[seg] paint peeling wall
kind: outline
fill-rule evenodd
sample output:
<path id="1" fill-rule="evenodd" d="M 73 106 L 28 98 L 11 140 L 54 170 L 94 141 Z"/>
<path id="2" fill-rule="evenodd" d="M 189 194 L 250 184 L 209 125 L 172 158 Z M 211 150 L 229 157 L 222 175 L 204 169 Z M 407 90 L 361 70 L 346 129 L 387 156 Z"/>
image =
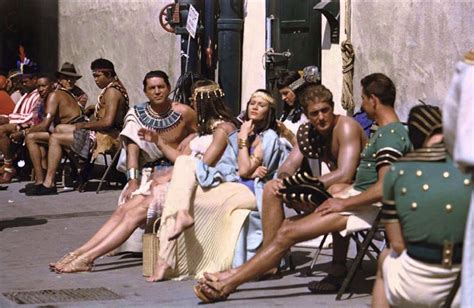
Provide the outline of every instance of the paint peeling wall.
<path id="1" fill-rule="evenodd" d="M 159 22 L 159 15 L 161 8 L 173 1 L 167 0 L 59 0 L 59 62 L 72 61 L 83 76 L 77 83 L 89 94 L 90 102 L 95 103 L 100 91 L 94 83 L 90 69 L 90 63 L 95 59 L 101 57 L 107 58 L 114 63 L 118 76 L 124 83 L 129 93 L 131 104 L 135 104 L 146 100 L 143 91 L 142 81 L 145 74 L 150 70 L 161 69 L 168 73 L 173 87 L 180 73 L 180 59 L 179 36 L 164 31 Z"/>
<path id="2" fill-rule="evenodd" d="M 452 75 L 455 63 L 462 58 L 463 54 L 474 47 L 474 1 L 444 1 L 434 0 L 430 1 L 388 0 L 368 1 L 352 0 L 352 37 L 356 55 L 354 81 L 356 102 L 360 105 L 360 79 L 367 74 L 375 72 L 381 72 L 386 74 L 394 80 L 397 88 L 397 110 L 402 120 L 406 120 L 410 108 L 420 99 L 432 104 L 441 105 L 447 91 Z"/>

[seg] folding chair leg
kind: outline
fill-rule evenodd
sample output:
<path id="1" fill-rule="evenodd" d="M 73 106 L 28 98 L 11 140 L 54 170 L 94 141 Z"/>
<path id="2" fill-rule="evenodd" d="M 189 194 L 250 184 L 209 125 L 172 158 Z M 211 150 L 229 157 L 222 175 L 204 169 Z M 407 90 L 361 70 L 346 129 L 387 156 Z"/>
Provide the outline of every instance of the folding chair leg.
<path id="1" fill-rule="evenodd" d="M 120 153 L 119 149 L 115 154 L 113 158 L 111 163 L 109 164 L 100 181 L 97 189 L 96 194 L 99 194 L 100 191 L 103 183 L 104 182 L 106 177 L 112 168 L 115 164 L 119 157 Z"/>
<path id="2" fill-rule="evenodd" d="M 328 234 L 325 234 L 320 244 L 315 253 L 312 261 L 306 273 L 306 276 L 311 276 L 313 271 L 314 266 L 320 254 L 325 242 L 327 238 Z"/>
<path id="3" fill-rule="evenodd" d="M 360 248 L 353 262 L 349 271 L 342 284 L 340 289 L 337 294 L 336 300 L 340 300 L 342 296 L 352 281 L 359 265 L 362 261 L 364 256 L 365 256 L 370 243 L 372 240 L 378 228 L 372 227 L 368 232 L 363 241 Z M 376 221 L 375 224 L 378 224 L 378 221 Z"/>

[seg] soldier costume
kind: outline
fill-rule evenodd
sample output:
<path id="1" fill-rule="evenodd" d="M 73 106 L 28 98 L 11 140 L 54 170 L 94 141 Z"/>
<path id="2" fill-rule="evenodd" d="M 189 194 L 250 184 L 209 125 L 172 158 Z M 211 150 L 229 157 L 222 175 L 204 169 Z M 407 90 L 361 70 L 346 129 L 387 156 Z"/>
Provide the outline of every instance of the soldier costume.
<path id="1" fill-rule="evenodd" d="M 447 155 L 444 143 L 439 143 L 429 147 L 420 147 L 437 130 L 441 133 L 441 115 L 438 107 L 426 106 L 418 106 L 411 110 L 409 122 L 411 139 L 416 150 L 408 154 L 393 165 L 384 178 L 384 189 L 382 219 L 385 224 L 400 223 L 406 248 L 400 256 L 394 252 L 385 259 L 383 265 L 383 273 L 385 292 L 391 306 L 418 306 L 422 305 L 439 306 L 443 304 L 447 297 L 459 272 L 462 254 L 462 247 L 465 225 L 469 206 L 471 178 L 458 170 Z"/>
<path id="2" fill-rule="evenodd" d="M 337 198 L 348 198 L 357 195 L 366 190 L 378 180 L 378 170 L 383 167 L 392 164 L 405 154 L 411 150 L 411 144 L 409 139 L 407 130 L 401 122 L 394 122 L 381 127 L 375 132 L 366 145 L 361 155 L 361 159 L 357 169 L 355 182 L 350 189 L 334 195 Z M 347 234 L 370 228 L 378 213 L 380 208 L 379 204 L 361 206 L 354 211 L 341 212 L 341 215 L 350 215 L 347 222 L 346 229 L 340 232 L 342 236 L 346 236 Z"/>

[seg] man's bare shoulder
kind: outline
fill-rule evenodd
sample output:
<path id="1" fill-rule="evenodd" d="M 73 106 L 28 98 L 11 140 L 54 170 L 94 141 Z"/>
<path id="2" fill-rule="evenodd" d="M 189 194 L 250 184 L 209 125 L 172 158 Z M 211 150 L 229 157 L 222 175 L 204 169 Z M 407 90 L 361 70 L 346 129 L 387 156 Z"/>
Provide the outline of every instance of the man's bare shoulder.
<path id="1" fill-rule="evenodd" d="M 339 115 L 339 118 L 336 124 L 335 129 L 336 130 L 351 128 L 356 129 L 358 130 L 362 128 L 358 122 L 353 118 L 349 116 L 341 115 Z"/>
<path id="2" fill-rule="evenodd" d="M 117 89 L 113 87 L 109 87 L 105 92 L 104 94 L 104 98 L 107 103 L 110 100 L 115 101 L 119 101 L 123 99 L 125 99 L 124 98 L 121 92 Z"/>
<path id="3" fill-rule="evenodd" d="M 334 134 L 343 139 L 346 137 L 350 137 L 350 138 L 362 136 L 364 132 L 361 126 L 356 120 L 349 116 L 340 115 L 336 125 L 334 129 Z"/>

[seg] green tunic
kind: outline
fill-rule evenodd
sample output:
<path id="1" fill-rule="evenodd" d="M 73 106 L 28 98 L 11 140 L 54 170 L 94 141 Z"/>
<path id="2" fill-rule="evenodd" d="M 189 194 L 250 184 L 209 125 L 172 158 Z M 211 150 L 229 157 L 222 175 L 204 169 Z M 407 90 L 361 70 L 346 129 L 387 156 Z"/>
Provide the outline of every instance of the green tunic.
<path id="1" fill-rule="evenodd" d="M 400 222 L 405 242 L 440 245 L 446 240 L 458 245 L 463 242 L 465 226 L 470 203 L 471 188 L 471 176 L 462 173 L 453 165 L 452 161 L 446 154 L 443 143 L 433 147 L 420 149 L 408 155 L 393 165 L 384 178 L 382 219 L 385 223 Z"/>
<path id="2" fill-rule="evenodd" d="M 370 139 L 361 155 L 361 160 L 357 169 L 356 177 L 354 185 L 354 189 L 360 191 L 364 191 L 378 180 L 378 170 L 382 167 L 391 164 L 411 150 L 411 143 L 410 143 L 407 130 L 401 122 L 395 122 L 379 128 Z"/>

